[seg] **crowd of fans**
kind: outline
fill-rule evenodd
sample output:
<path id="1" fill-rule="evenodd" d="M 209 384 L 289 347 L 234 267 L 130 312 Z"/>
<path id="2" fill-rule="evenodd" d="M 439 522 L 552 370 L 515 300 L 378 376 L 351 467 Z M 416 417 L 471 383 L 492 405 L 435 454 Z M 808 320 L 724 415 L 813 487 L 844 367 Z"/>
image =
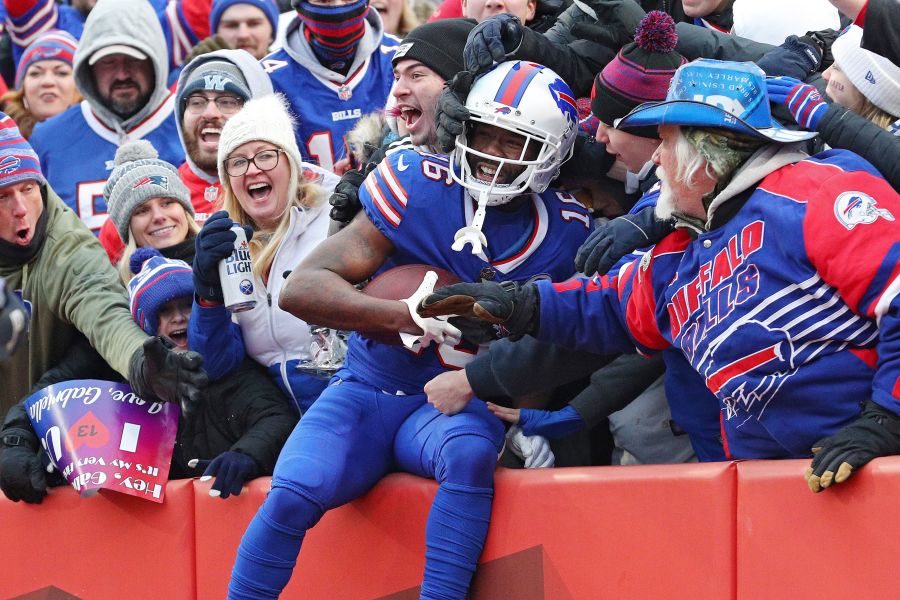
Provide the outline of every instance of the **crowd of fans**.
<path id="1" fill-rule="evenodd" d="M 840 483 L 873 458 L 900 453 L 900 9 L 897 0 L 443 0 L 3 0 L 0 45 L 0 287 L 0 488 L 10 500 L 38 503 L 63 479 L 51 471 L 22 404 L 29 394 L 55 383 L 78 379 L 126 380 L 138 395 L 180 404 L 181 412 L 170 477 L 215 477 L 211 493 L 228 499 L 253 477 L 272 475 L 272 490 L 241 541 L 229 589 L 233 598 L 275 598 L 289 580 L 305 534 L 327 510 L 364 494 L 388 472 L 401 470 L 439 481 L 428 523 L 422 598 L 465 598 L 489 526 L 495 465 L 520 468 L 812 457 L 805 479 L 814 493 Z M 237 226 L 249 239 L 253 308 L 233 313 L 226 308 L 218 266 L 234 249 Z M 410 264 L 433 268 L 405 297 L 380 297 L 364 285 L 393 268 Z M 463 282 L 435 289 L 439 271 Z"/>

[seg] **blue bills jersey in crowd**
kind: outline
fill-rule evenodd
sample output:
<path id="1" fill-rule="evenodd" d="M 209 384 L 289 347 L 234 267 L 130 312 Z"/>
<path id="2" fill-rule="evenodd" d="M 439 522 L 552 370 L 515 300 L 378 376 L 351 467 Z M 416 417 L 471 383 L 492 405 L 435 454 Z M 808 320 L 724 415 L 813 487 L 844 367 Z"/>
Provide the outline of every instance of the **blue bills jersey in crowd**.
<path id="1" fill-rule="evenodd" d="M 134 127 L 125 138 L 105 125 L 93 114 L 87 101 L 83 101 L 60 114 L 36 125 L 29 141 L 38 155 L 46 178 L 51 186 L 65 203 L 74 211 L 96 236 L 108 216 L 106 202 L 103 196 L 103 188 L 114 166 L 115 153 L 122 143 L 139 139 L 147 139 L 159 153 L 159 158 L 177 166 L 184 162 L 184 151 L 177 132 L 173 116 L 174 94 L 142 123 Z"/>
<path id="2" fill-rule="evenodd" d="M 574 274 L 574 255 L 594 226 L 589 213 L 572 195 L 551 190 L 524 196 L 520 204 L 488 208 L 483 230 L 489 244 L 481 255 L 472 255 L 470 245 L 458 252 L 451 249 L 456 231 L 472 221 L 476 204 L 464 189 L 450 178 L 448 158 L 405 149 L 390 155 L 368 176 L 359 194 L 365 212 L 378 229 L 393 243 L 395 251 L 380 271 L 406 264 L 426 264 L 446 269 L 469 283 L 489 276 L 498 281 L 512 280 L 521 282 L 540 277 L 563 281 Z M 387 345 L 353 334 L 349 344 L 346 366 L 362 380 L 383 390 L 419 393 L 426 382 L 443 371 L 462 368 L 480 349 L 464 341 L 456 346 L 432 345 L 415 353 L 401 346 Z"/>
<path id="3" fill-rule="evenodd" d="M 848 151 L 831 150 L 774 171 L 761 182 L 741 209 L 725 224 L 696 238 L 680 229 L 660 242 L 651 253 L 623 268 L 617 276 L 554 284 L 539 282 L 541 299 L 539 339 L 597 352 L 626 351 L 625 333 L 643 353 L 673 348 L 681 353 L 718 398 L 725 451 L 735 458 L 809 457 L 813 443 L 853 421 L 860 413 L 861 402 L 870 399 L 894 412 L 900 412 L 900 232 L 900 197 L 870 164 Z"/>
<path id="4" fill-rule="evenodd" d="M 334 163 L 348 155 L 344 137 L 363 115 L 384 108 L 394 81 L 391 61 L 399 41 L 392 36 L 384 35 L 379 48 L 341 83 L 334 82 L 313 72 L 287 54 L 287 50 L 281 49 L 262 59 L 261 63 L 271 78 L 275 91 L 284 95 L 296 120 L 295 136 L 304 159 L 333 172 Z"/>

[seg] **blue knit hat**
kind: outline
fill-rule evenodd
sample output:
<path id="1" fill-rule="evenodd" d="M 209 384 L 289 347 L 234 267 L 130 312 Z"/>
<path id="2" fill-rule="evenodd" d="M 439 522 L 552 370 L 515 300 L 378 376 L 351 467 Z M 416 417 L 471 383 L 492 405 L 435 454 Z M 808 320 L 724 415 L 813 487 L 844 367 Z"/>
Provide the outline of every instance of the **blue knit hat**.
<path id="1" fill-rule="evenodd" d="M 155 248 L 139 248 L 131 255 L 130 268 L 135 275 L 128 284 L 132 317 L 137 324 L 149 335 L 156 335 L 158 330 L 158 315 L 162 306 L 168 302 L 179 298 L 192 296 L 194 290 L 192 268 L 185 261 L 165 259 Z"/>
<path id="2" fill-rule="evenodd" d="M 0 189 L 27 180 L 35 180 L 42 185 L 46 185 L 46 180 L 42 172 L 39 160 L 37 155 L 31 146 L 23 137 L 13 119 L 4 113 L 0 111 Z"/>
<path id="3" fill-rule="evenodd" d="M 72 66 L 74 56 L 78 42 L 72 35 L 65 31 L 54 30 L 40 36 L 25 49 L 17 67 L 15 79 L 15 88 L 19 89 L 27 69 L 34 63 L 46 60 L 60 60 Z"/>
<path id="4" fill-rule="evenodd" d="M 247 4 L 259 8 L 265 15 L 271 24 L 273 39 L 276 34 L 279 17 L 279 11 L 275 0 L 213 0 L 210 11 L 210 30 L 211 34 L 215 34 L 223 13 L 232 6 L 238 4 Z"/>

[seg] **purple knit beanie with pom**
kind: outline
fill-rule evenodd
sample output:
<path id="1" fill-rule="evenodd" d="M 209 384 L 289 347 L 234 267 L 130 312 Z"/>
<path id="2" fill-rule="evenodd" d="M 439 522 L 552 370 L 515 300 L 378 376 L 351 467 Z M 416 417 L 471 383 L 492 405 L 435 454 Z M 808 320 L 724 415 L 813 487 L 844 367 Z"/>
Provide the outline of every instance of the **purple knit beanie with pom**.
<path id="1" fill-rule="evenodd" d="M 665 100 L 670 83 L 677 68 L 688 61 L 675 50 L 677 38 L 675 23 L 670 14 L 660 11 L 652 11 L 643 18 L 635 31 L 635 41 L 624 46 L 612 61 L 596 76 L 591 96 L 591 109 L 593 114 L 606 125 L 612 127 L 616 120 L 623 117 L 640 104 Z M 654 138 L 658 137 L 657 127 L 630 128 L 627 133 Z"/>
<path id="2" fill-rule="evenodd" d="M 143 247 L 137 249 L 132 255 L 129 265 L 131 270 L 135 275 L 128 284 L 132 317 L 142 330 L 151 335 L 157 335 L 159 321 L 159 312 L 163 305 L 172 300 L 193 295 L 193 274 L 191 266 L 183 261 L 164 258 L 155 248 Z"/>

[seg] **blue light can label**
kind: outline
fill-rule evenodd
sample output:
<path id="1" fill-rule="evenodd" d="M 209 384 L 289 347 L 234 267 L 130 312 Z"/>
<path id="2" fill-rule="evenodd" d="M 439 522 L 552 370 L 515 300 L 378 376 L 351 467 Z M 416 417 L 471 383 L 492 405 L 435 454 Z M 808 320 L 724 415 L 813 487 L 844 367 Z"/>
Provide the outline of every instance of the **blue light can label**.
<path id="1" fill-rule="evenodd" d="M 236 235 L 234 249 L 231 254 L 220 262 L 218 268 L 223 293 L 225 308 L 232 313 L 247 311 L 255 307 L 256 303 L 254 295 L 254 281 L 249 247 L 245 232 L 240 225 L 235 224 L 232 228 Z"/>

